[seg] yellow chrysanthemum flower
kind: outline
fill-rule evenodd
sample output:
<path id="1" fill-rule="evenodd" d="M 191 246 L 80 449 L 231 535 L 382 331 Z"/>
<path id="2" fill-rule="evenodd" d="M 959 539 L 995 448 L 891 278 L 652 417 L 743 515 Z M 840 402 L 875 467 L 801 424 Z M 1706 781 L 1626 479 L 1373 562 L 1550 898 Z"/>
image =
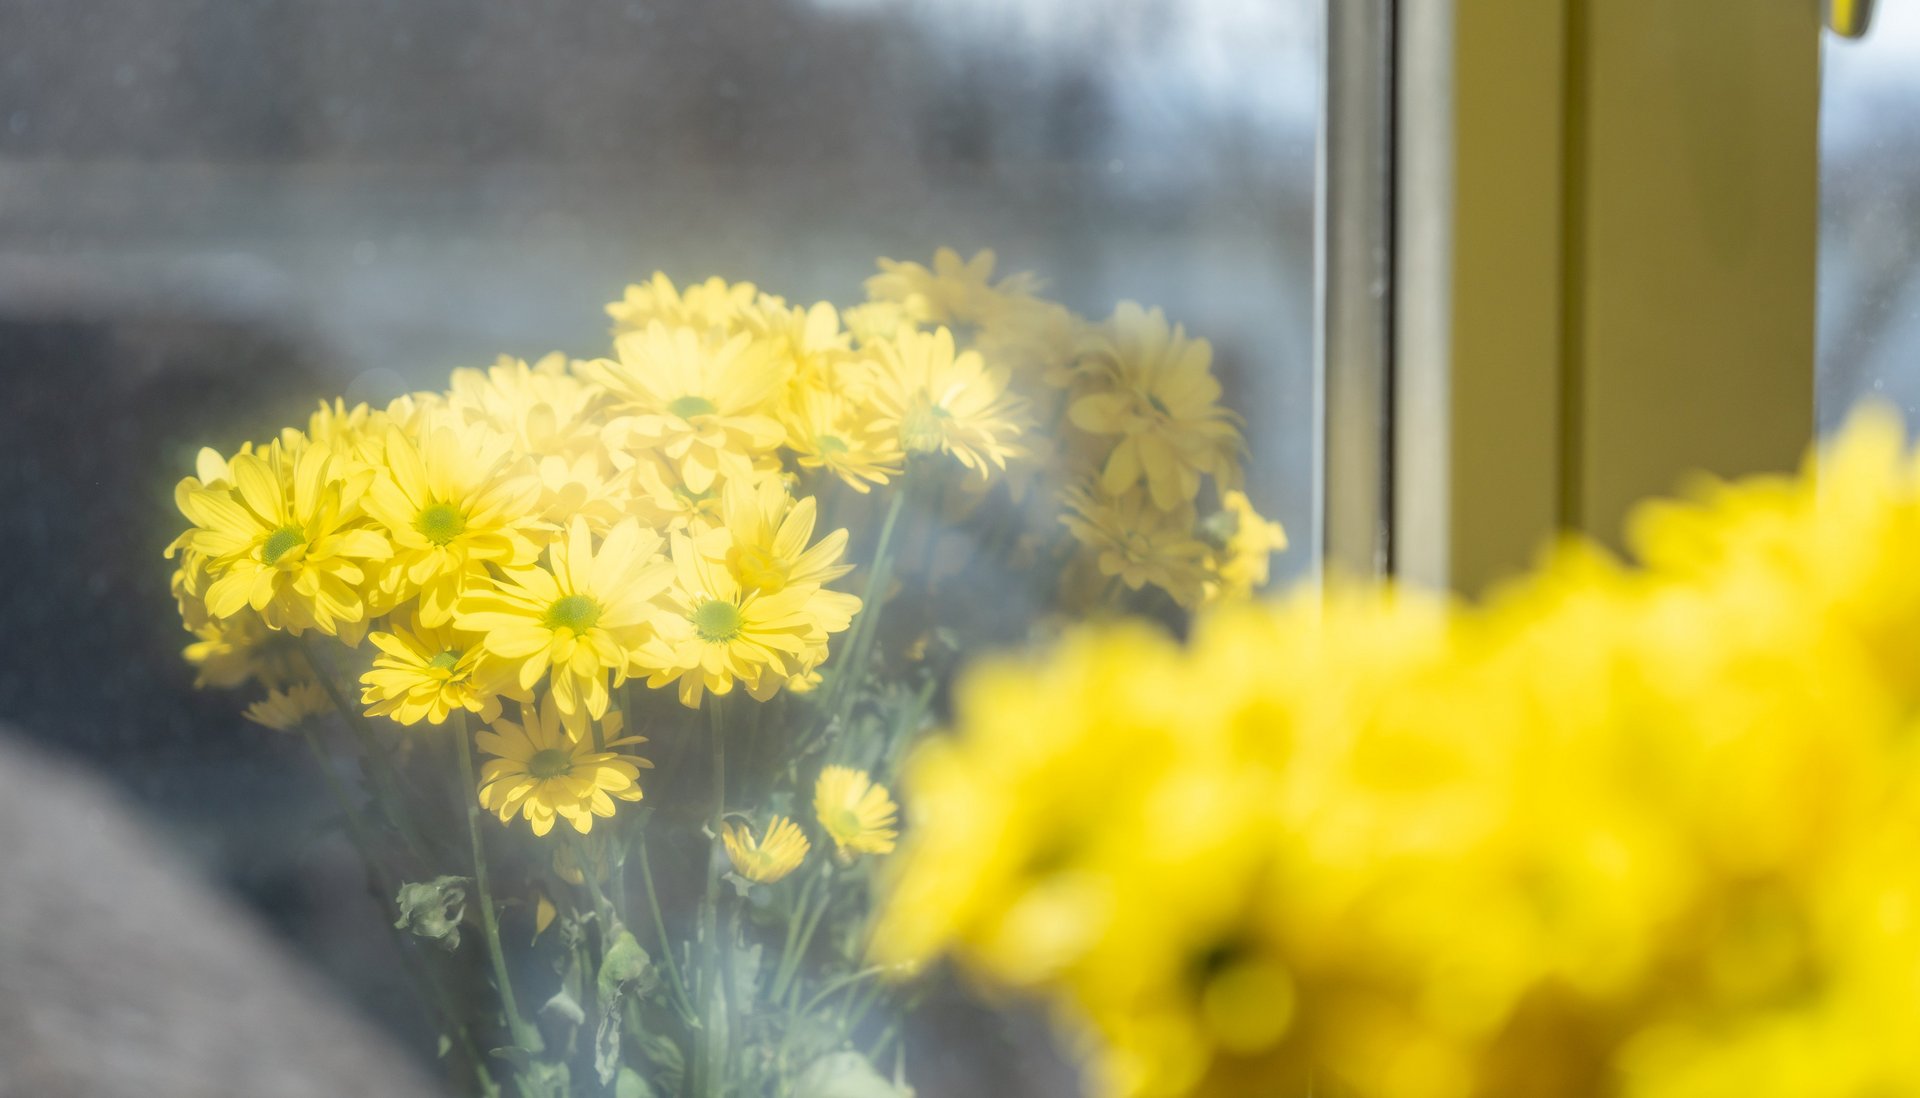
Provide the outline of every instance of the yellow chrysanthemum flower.
<path id="1" fill-rule="evenodd" d="M 659 555 L 660 537 L 629 520 L 616 525 L 596 548 L 585 519 L 575 519 L 564 538 L 549 547 L 547 565 L 508 570 L 492 588 L 469 590 L 455 606 L 454 623 L 461 630 L 483 634 L 483 648 L 514 669 L 519 688 L 530 691 L 543 676 L 550 677 L 552 703 L 571 720 L 604 717 L 609 701 L 608 676 L 616 686 L 627 678 L 629 664 L 650 640 L 657 609 L 650 600 L 672 581 L 673 571 Z"/>
<path id="2" fill-rule="evenodd" d="M 843 766 L 829 766 L 822 769 L 816 781 L 813 805 L 817 821 L 835 844 L 837 857 L 845 862 L 860 854 L 885 854 L 894 850 L 897 837 L 897 807 L 886 787 L 873 782 L 866 771 Z"/>
<path id="3" fill-rule="evenodd" d="M 488 564 L 509 568 L 527 565 L 538 556 L 533 513 L 541 488 L 519 457 L 509 450 L 506 437 L 475 428 L 459 431 L 444 426 L 432 430 L 420 445 L 396 428 L 388 432 L 380 468 L 365 498 L 366 511 L 386 532 L 394 551 L 381 570 L 380 585 L 387 605 L 397 605 L 418 595 L 420 621 L 430 627 L 449 621 L 456 601 L 464 591 L 490 582 Z"/>
<path id="4" fill-rule="evenodd" d="M 901 472 L 905 458 L 896 425 L 882 421 L 873 404 L 833 390 L 796 388 L 781 416 L 787 428 L 787 444 L 802 469 L 825 469 L 859 493 L 867 493 L 873 484 L 884 484 Z"/>
<path id="5" fill-rule="evenodd" d="M 1076 539 L 1091 552 L 1100 576 L 1117 577 L 1130 589 L 1137 590 L 1150 583 L 1164 589 L 1185 607 L 1198 604 L 1209 577 L 1205 567 L 1210 548 L 1195 535 L 1195 517 L 1190 507 L 1182 506 L 1169 513 L 1156 508 L 1143 490 L 1130 490 L 1115 499 L 1096 490 L 1076 489 L 1066 493 L 1067 510 L 1060 518 Z"/>
<path id="6" fill-rule="evenodd" d="M 1147 310 L 1125 301 L 1092 338 L 1081 370 L 1095 382 L 1095 390 L 1076 397 L 1067 408 L 1072 425 L 1097 436 L 1119 436 L 1100 473 L 1100 487 L 1112 497 L 1144 480 L 1157 507 L 1167 512 L 1197 497 L 1202 475 L 1211 475 L 1225 487 L 1234 487 L 1238 472 L 1236 458 L 1242 444 L 1234 415 L 1218 403 L 1222 388 L 1211 372 L 1211 345 L 1204 339 L 1188 339 L 1183 326 L 1169 326 L 1160 309 Z"/>
<path id="7" fill-rule="evenodd" d="M 997 315 L 1007 299 L 1030 296 L 1040 285 L 1038 278 L 1030 273 L 1013 274 L 996 283 L 991 281 L 997 257 L 991 249 L 983 249 L 965 261 L 952 248 L 942 247 L 937 250 L 931 268 L 909 261 L 877 260 L 882 273 L 869 277 L 864 284 L 870 299 L 898 303 L 912 320 L 938 324 L 979 324 Z"/>
<path id="8" fill-rule="evenodd" d="M 566 356 L 554 351 L 530 366 L 525 360 L 503 355 L 486 371 L 466 367 L 452 371 L 448 408 L 458 423 L 483 425 L 506 437 L 515 453 L 537 457 L 556 456 L 570 459 L 598 449 L 601 423 L 595 414 L 605 395 L 599 388 L 569 374 Z"/>
<path id="9" fill-rule="evenodd" d="M 811 845 L 793 820 L 774 815 L 769 821 L 763 836 L 756 841 L 749 826 L 727 821 L 722 822 L 722 840 L 732 866 L 738 875 L 756 883 L 771 884 L 781 880 L 800 865 L 809 851 Z"/>
<path id="10" fill-rule="evenodd" d="M 607 389 L 620 416 L 608 424 L 603 436 L 609 446 L 629 451 L 656 449 L 681 468 L 686 484 L 695 491 L 706 491 L 721 477 L 744 477 L 762 455 L 768 454 L 784 440 L 785 432 L 774 414 L 792 366 L 744 333 L 711 345 L 689 328 L 669 328 L 656 321 L 641 331 L 625 332 L 616 341 L 617 362 L 603 359 L 581 364 L 581 371 Z"/>
<path id="11" fill-rule="evenodd" d="M 767 479 L 780 479 L 782 475 L 777 460 L 770 455 L 749 467 L 744 477 L 722 475 L 704 489 L 694 490 L 685 480 L 683 467 L 654 452 L 631 455 L 615 453 L 620 489 L 626 494 L 629 513 L 647 527 L 669 531 L 683 531 L 698 534 L 720 524 L 724 491 L 730 483 L 742 482 L 754 486 Z"/>
<path id="12" fill-rule="evenodd" d="M 811 545 L 818 505 L 811 495 L 796 501 L 779 478 L 768 477 L 756 485 L 730 484 L 724 493 L 721 514 L 722 526 L 699 540 L 701 548 L 723 562 L 741 588 L 771 595 L 791 586 L 822 586 L 851 572 L 854 566 L 841 561 L 849 539 L 846 529 L 835 530 Z"/>
<path id="13" fill-rule="evenodd" d="M 502 694 L 516 688 L 511 668 L 488 658 L 480 635 L 445 626 L 429 626 L 416 619 L 394 621 L 387 632 L 372 632 L 368 638 L 382 653 L 374 659 L 372 669 L 362 675 L 362 701 L 369 716 L 387 716 L 401 724 L 443 724 L 451 711 L 462 708 L 488 722 L 499 716 Z"/>
<path id="14" fill-rule="evenodd" d="M 292 685 L 284 689 L 271 689 L 266 697 L 249 705 L 244 711 L 244 716 L 250 721 L 278 731 L 294 731 L 306 722 L 332 710 L 332 703 L 324 688 L 314 681 Z"/>
<path id="15" fill-rule="evenodd" d="M 189 547 L 207 560 L 206 607 L 215 618 L 229 618 L 250 605 L 271 627 L 300 632 L 310 627 L 357 643 L 367 613 L 361 587 L 366 580 L 365 564 L 388 557 L 392 547 L 382 535 L 361 525 L 361 498 L 371 474 L 339 477 L 331 449 L 315 444 L 291 461 L 277 442 L 260 454 L 238 453 L 230 463 L 234 487 L 190 490 L 180 502 L 196 529 L 189 532 Z"/>
<path id="16" fill-rule="evenodd" d="M 1209 577 L 1205 586 L 1206 601 L 1245 599 L 1269 581 L 1271 555 L 1287 548 L 1288 540 L 1281 524 L 1264 518 L 1255 510 L 1244 492 L 1233 490 L 1222 494 L 1222 510 L 1203 522 L 1203 531 L 1215 544 L 1209 558 Z"/>
<path id="17" fill-rule="evenodd" d="M 660 600 L 667 609 L 657 621 L 659 644 L 636 654 L 634 673 L 648 672 L 648 686 L 657 688 L 678 681 L 681 703 L 697 708 L 705 691 L 724 696 L 741 683 L 756 700 L 767 700 L 791 677 L 810 671 L 823 657 L 828 634 L 845 631 L 860 604 L 858 597 L 810 585 L 786 586 L 771 594 L 742 586 L 725 564 L 704 554 L 687 535 L 675 533 L 670 540 L 674 581 Z"/>
<path id="18" fill-rule="evenodd" d="M 606 312 L 613 319 L 615 336 L 628 332 L 643 331 L 655 322 L 708 334 L 730 335 L 738 328 L 742 317 L 761 296 L 754 284 L 747 282 L 730 284 L 716 276 L 680 291 L 663 272 L 656 272 L 647 282 L 627 286 L 622 300 L 606 305 Z"/>
<path id="19" fill-rule="evenodd" d="M 557 817 L 582 834 L 590 833 L 595 817 L 612 818 L 616 801 L 638 802 L 642 797 L 638 771 L 652 766 L 650 761 L 619 749 L 647 742 L 642 736 L 621 736 L 625 717 L 616 709 L 604 718 L 599 748 L 591 735 L 574 736 L 551 694 L 538 705 L 522 701 L 520 722 L 500 718 L 475 737 L 478 747 L 493 758 L 482 764 L 477 795 L 480 805 L 507 823 L 517 814 L 529 822 L 535 836 L 549 834 Z"/>
<path id="20" fill-rule="evenodd" d="M 1022 452 L 1014 442 L 1024 428 L 1018 399 L 1009 392 L 1007 370 L 988 366 L 976 351 L 956 353 L 952 333 L 944 326 L 930 333 L 904 331 L 897 338 L 877 343 L 870 348 L 880 366 L 872 399 L 880 413 L 875 423 L 896 433 L 901 448 L 908 454 L 944 452 L 986 480 L 990 467 L 1004 469 L 1008 460 Z"/>

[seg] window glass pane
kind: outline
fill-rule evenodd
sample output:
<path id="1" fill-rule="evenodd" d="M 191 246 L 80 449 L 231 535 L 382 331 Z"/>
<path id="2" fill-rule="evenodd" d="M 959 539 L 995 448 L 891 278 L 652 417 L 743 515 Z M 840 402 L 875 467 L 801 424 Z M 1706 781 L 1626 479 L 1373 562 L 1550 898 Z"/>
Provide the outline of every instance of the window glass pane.
<path id="1" fill-rule="evenodd" d="M 1913 109 L 1920 96 L 1920 15 L 1910 4 L 1878 4 L 1870 34 L 1861 42 L 1830 38 L 1826 49 L 1822 113 L 1822 205 L 1818 395 L 1822 427 L 1835 427 L 1858 400 L 1874 395 L 1901 407 L 1911 422 L 1920 410 L 1920 235 L 1920 115 Z"/>
<path id="2" fill-rule="evenodd" d="M 821 581 L 844 598 L 926 600 L 923 621 L 890 610 L 865 638 L 845 601 L 809 611 L 818 633 L 769 641 L 777 675 L 718 672 L 689 700 L 686 676 L 638 674 L 608 704 L 646 736 L 645 804 L 682 845 L 661 869 L 670 930 L 693 930 L 712 820 L 695 812 L 710 771 L 690 713 L 729 686 L 727 807 L 751 841 L 770 845 L 775 809 L 802 822 L 822 878 L 865 881 L 812 808 L 813 778 L 855 718 L 929 727 L 946 712 L 952 668 L 1111 605 L 1174 622 L 1220 589 L 1221 563 L 1259 529 L 1224 501 L 1232 479 L 1290 541 L 1270 562 L 1274 588 L 1312 574 L 1320 540 L 1315 504 L 1314 197 L 1321 31 L 1318 0 L 986 0 L 668 0 L 664 2 L 28 0 L 0 6 L 0 504 L 8 534 L 0 612 L 0 723 L 89 767 L 163 823 L 163 835 L 251 905 L 399 1040 L 431 1062 L 439 1025 L 398 957 L 462 963 L 465 992 L 491 1001 L 451 732 L 431 736 L 328 716 L 318 746 L 381 842 L 408 851 L 369 880 L 308 745 L 243 719 L 249 702 L 365 709 L 363 670 L 387 648 L 341 645 L 327 632 L 383 631 L 545 561 L 579 515 L 600 547 L 629 519 L 669 557 L 708 527 L 632 502 L 656 456 L 677 480 L 649 488 L 711 517 L 727 499 L 712 472 L 781 470 L 819 501 L 816 540 L 845 525 L 853 574 Z M 1079 484 L 1154 510 L 1176 549 L 1147 545 L 1136 528 L 1070 534 L 1059 513 L 1064 480 L 992 468 L 985 490 L 967 487 L 953 416 L 928 389 L 847 389 L 897 450 L 922 437 L 947 466 L 907 508 L 880 583 L 871 582 L 905 457 L 880 457 L 893 479 L 856 490 L 829 475 L 826 450 L 796 450 L 795 403 L 730 413 L 702 394 L 654 392 L 667 350 L 636 366 L 610 340 L 608 307 L 659 271 L 683 289 L 712 276 L 839 312 L 823 337 L 842 358 L 880 362 L 881 320 L 854 318 L 882 259 L 931 265 L 944 247 L 963 260 L 991 249 L 1004 298 L 1029 288 L 1072 311 L 1057 382 L 996 358 L 1010 337 L 907 277 L 876 291 L 928 340 L 942 324 L 1016 392 L 1025 461 L 1084 464 Z M 474 509 L 423 495 L 390 522 L 371 501 L 336 529 L 282 514 L 223 549 L 206 539 L 163 561 L 181 529 L 226 521 L 176 508 L 178 482 L 248 507 L 239 450 L 296 424 L 312 435 L 260 462 L 295 493 L 301 456 L 327 430 L 342 458 L 317 478 L 346 492 L 402 482 L 383 422 L 432 459 L 438 403 L 394 399 L 448 389 L 450 372 L 558 351 L 563 374 L 599 394 L 583 444 L 620 452 L 595 474 L 628 485 L 610 511 L 552 434 L 564 400 L 447 413 L 494 432 L 540 486 L 541 511 L 460 567 L 433 555 L 479 525 Z M 568 914 L 581 875 L 533 844 L 531 816 L 484 820 L 525 1011 L 555 1005 L 553 938 L 525 945 L 547 902 L 600 960 L 611 943 Z M 1102 326 L 1124 300 L 1157 309 L 1212 351 L 1204 372 L 1130 402 L 1099 402 Z M 469 879 L 462 909 L 442 892 L 407 911 L 460 914 L 461 943 L 392 935 L 397 885 L 445 875 Z M 168 574 L 178 565 L 195 613 L 265 624 L 270 654 L 222 666 L 232 635 L 184 632 Z M 778 337 L 764 311 L 686 325 L 706 363 L 741 332 L 747 346 L 806 339 L 806 313 Z M 985 1054 L 926 1078 L 922 1093 L 977 1093 L 1026 1071 Z M 516 691 L 559 704 L 558 675 L 510 660 L 499 712 L 518 720 Z M 1124 440 L 1185 416 L 1207 422 L 1177 446 L 1113 459 Z M 796 564 L 721 548 L 708 564 L 790 586 Z M 777 734 L 810 746 L 785 787 L 753 778 Z M 751 921 L 797 898 L 740 882 L 747 939 L 781 943 Z M 532 624 L 588 630 L 608 606 L 551 602 Z M 995 527 L 967 524 L 1032 483 L 1043 502 Z M 733 633 L 702 597 L 677 607 L 674 629 Z M 632 861 L 614 886 L 628 927 L 647 918 Z M 423 847 L 381 801 L 390 780 L 414 799 Z M 495 468 L 487 442 L 457 434 L 442 458 Z M 835 681 L 833 656 L 868 652 L 873 675 Z M 623 800 L 598 832 L 631 837 L 638 808 Z M 844 759 L 886 777 L 900 755 L 848 750 Z M 831 977 L 810 952 L 797 979 L 817 995 Z M 627 368 L 620 396 L 601 368 L 564 365 L 604 358 Z M 1079 570 L 1056 586 L 1022 586 L 1065 561 Z M 311 657 L 342 694 L 309 694 Z M 286 561 L 335 554 L 299 584 Z M 647 338 L 650 305 L 612 319 Z M 378 533 L 374 541 L 321 544 L 342 530 Z M 336 422 L 310 420 L 317 402 L 337 397 Z M 960 552 L 926 531 L 970 530 Z M 268 578 L 214 592 L 235 569 Z M 960 1011 L 935 997 L 923 1028 Z M 981 579 L 990 555 L 1012 580 Z M 576 1079 L 595 1068 L 585 1035 Z"/>

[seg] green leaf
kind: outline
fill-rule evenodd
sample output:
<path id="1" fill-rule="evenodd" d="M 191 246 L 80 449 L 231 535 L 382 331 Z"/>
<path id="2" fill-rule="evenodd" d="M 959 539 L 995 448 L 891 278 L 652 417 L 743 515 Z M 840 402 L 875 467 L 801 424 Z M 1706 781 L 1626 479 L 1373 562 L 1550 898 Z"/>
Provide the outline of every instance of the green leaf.
<path id="1" fill-rule="evenodd" d="M 445 1058 L 451 1050 L 452 1043 L 449 1037 L 443 1034 L 438 1037 L 436 1052 L 436 1058 Z"/>
<path id="2" fill-rule="evenodd" d="M 656 1098 L 657 1093 L 634 1069 L 623 1067 L 619 1069 L 615 1085 L 615 1098 Z"/>
<path id="3" fill-rule="evenodd" d="M 856 1052 L 843 1051 L 823 1056 L 811 1063 L 795 1082 L 789 1098 L 908 1098 L 907 1094 L 879 1075 L 865 1058 Z"/>
<path id="4" fill-rule="evenodd" d="M 441 948 L 450 952 L 458 948 L 460 940 L 460 925 L 465 913 L 468 878 L 456 876 L 442 876 L 428 882 L 404 883 L 396 896 L 399 917 L 394 926 L 435 942 Z"/>

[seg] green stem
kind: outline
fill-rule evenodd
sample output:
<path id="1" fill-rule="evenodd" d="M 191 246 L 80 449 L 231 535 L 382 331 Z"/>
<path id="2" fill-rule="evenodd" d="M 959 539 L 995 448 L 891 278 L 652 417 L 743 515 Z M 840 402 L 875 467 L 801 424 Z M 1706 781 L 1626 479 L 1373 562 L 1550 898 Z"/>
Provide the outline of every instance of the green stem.
<path id="1" fill-rule="evenodd" d="M 798 966 L 797 940 L 802 925 L 806 920 L 814 882 L 819 879 L 818 874 L 806 873 L 788 919 L 784 944 L 774 980 L 770 988 L 770 998 L 776 1005 L 783 1000 L 788 984 Z"/>
<path id="2" fill-rule="evenodd" d="M 855 618 L 842 661 L 834 670 L 828 696 L 823 701 L 821 721 L 816 732 L 836 720 L 844 720 L 844 701 L 850 694 L 851 686 L 863 669 L 870 653 L 871 639 L 877 630 L 877 620 L 891 570 L 893 536 L 907 499 L 910 480 L 903 479 L 889 504 L 876 547 L 874 559 L 862 597 L 862 606 Z"/>
<path id="3" fill-rule="evenodd" d="M 707 952 L 702 994 L 708 1017 L 702 1033 L 702 1086 L 697 1093 L 715 1098 L 725 1093 L 727 1055 L 730 1038 L 727 1025 L 729 990 L 721 958 L 728 952 L 719 937 L 718 906 L 724 856 L 716 857 L 716 851 L 710 846 L 705 893 L 701 907 L 701 933 Z M 724 825 L 726 777 L 724 727 L 719 696 L 708 698 L 709 730 L 712 755 L 712 804 L 709 827 L 713 846 L 720 846 Z"/>
<path id="4" fill-rule="evenodd" d="M 375 854 L 366 823 L 332 769 L 331 761 L 311 727 L 302 727 L 303 737 L 319 768 L 326 788 L 347 822 L 350 838 L 383 899 L 398 879 Z M 448 1027 L 452 1029 L 475 1077 L 487 1098 L 494 1098 L 500 1092 L 465 1024 L 461 1022 L 444 987 L 430 966 L 422 964 L 408 949 L 408 944 L 396 933 L 396 946 L 416 984 L 425 990 Z"/>
<path id="5" fill-rule="evenodd" d="M 691 1024 L 697 1016 L 675 956 L 676 951 L 666 929 L 651 869 L 646 839 L 643 833 L 639 847 L 640 862 L 649 908 L 658 936 L 660 949 L 664 957 L 672 991 L 678 1007 L 684 1018 Z"/>
<path id="6" fill-rule="evenodd" d="M 514 994 L 502 946 L 491 889 L 480 824 L 480 813 L 471 747 L 464 710 L 455 710 L 456 719 L 453 731 L 457 741 L 459 762 L 464 789 L 469 836 L 472 850 L 482 927 L 490 960 L 509 1027 L 516 1044 L 532 1053 L 541 1050 L 539 1034 L 522 1017 Z"/>
<path id="7" fill-rule="evenodd" d="M 349 703 L 338 684 L 315 654 L 309 637 L 302 635 L 299 647 L 313 674 L 357 739 L 383 811 L 391 821 L 412 854 L 417 858 L 425 858 L 425 845 L 414 825 L 386 751 L 366 722 L 362 711 Z"/>
<path id="8" fill-rule="evenodd" d="M 818 905 L 811 911 L 793 952 L 795 973 L 808 948 L 822 918 L 831 905 L 832 899 L 831 881 L 827 880 L 827 886 L 823 891 Z M 793 988 L 797 1000 L 798 987 L 796 983 Z"/>

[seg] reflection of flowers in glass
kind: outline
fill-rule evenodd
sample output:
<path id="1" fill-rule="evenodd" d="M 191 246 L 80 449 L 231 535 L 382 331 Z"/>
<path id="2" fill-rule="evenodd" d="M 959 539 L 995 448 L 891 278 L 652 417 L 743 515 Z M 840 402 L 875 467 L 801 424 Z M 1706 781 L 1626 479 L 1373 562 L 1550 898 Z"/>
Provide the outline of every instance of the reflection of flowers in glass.
<path id="1" fill-rule="evenodd" d="M 996 283 L 991 280 L 997 259 L 993 250 L 983 249 L 965 261 L 953 249 L 942 247 L 936 251 L 931 268 L 915 262 L 879 259 L 880 273 L 866 279 L 866 290 L 873 301 L 897 303 L 911 320 L 936 324 L 984 324 L 995 318 L 1008 300 L 1023 298 L 1040 288 L 1037 277 L 1027 272 L 1011 275 Z"/>
<path id="2" fill-rule="evenodd" d="M 1182 507 L 1170 512 L 1155 508 L 1142 490 L 1130 490 L 1115 498 L 1095 490 L 1081 489 L 1068 492 L 1062 521 L 1080 543 L 1092 551 L 1100 576 L 1116 577 L 1133 591 L 1151 583 L 1164 589 L 1183 605 L 1195 605 L 1208 578 L 1204 566 L 1209 547 L 1195 536 L 1192 508 Z"/>
<path id="3" fill-rule="evenodd" d="M 1100 487 L 1113 496 L 1144 480 L 1157 507 L 1166 511 L 1195 499 L 1204 474 L 1231 488 L 1238 473 L 1235 457 L 1241 444 L 1233 415 L 1218 403 L 1222 388 L 1211 373 L 1211 347 L 1205 339 L 1189 339 L 1181 325 L 1169 327 L 1163 314 L 1125 301 L 1092 338 L 1082 364 L 1082 376 L 1094 382 L 1094 390 L 1074 399 L 1067 410 L 1073 425 L 1094 435 L 1119 436 L 1100 473 Z"/>
<path id="4" fill-rule="evenodd" d="M 621 737 L 625 717 L 614 710 L 602 721 L 598 747 L 592 735 L 574 736 L 550 694 L 538 706 L 522 701 L 520 722 L 500 718 L 475 738 L 480 750 L 494 757 L 482 765 L 477 793 L 480 805 L 507 823 L 517 814 L 527 820 L 535 835 L 547 835 L 558 817 L 582 834 L 590 833 L 595 817 L 612 818 L 616 801 L 640 801 L 639 770 L 653 765 L 647 760 L 616 749 L 646 742 L 642 736 Z"/>
<path id="5" fill-rule="evenodd" d="M 316 682 L 294 684 L 284 689 L 270 689 L 266 697 L 249 705 L 243 712 L 248 720 L 279 731 L 292 731 L 311 719 L 329 712 L 332 708 L 330 699 L 323 686 Z"/>
<path id="6" fill-rule="evenodd" d="M 813 803 L 817 821 L 835 843 L 836 855 L 846 861 L 859 854 L 884 854 L 893 851 L 897 837 L 897 807 L 886 787 L 873 782 L 868 772 L 843 766 L 829 766 L 822 769 L 816 781 Z"/>
<path id="7" fill-rule="evenodd" d="M 797 824 L 785 817 L 776 815 L 770 819 L 763 835 L 757 840 L 748 826 L 728 821 L 722 823 L 722 843 L 735 872 L 750 881 L 767 885 L 779 881 L 800 865 L 811 847 Z"/>

